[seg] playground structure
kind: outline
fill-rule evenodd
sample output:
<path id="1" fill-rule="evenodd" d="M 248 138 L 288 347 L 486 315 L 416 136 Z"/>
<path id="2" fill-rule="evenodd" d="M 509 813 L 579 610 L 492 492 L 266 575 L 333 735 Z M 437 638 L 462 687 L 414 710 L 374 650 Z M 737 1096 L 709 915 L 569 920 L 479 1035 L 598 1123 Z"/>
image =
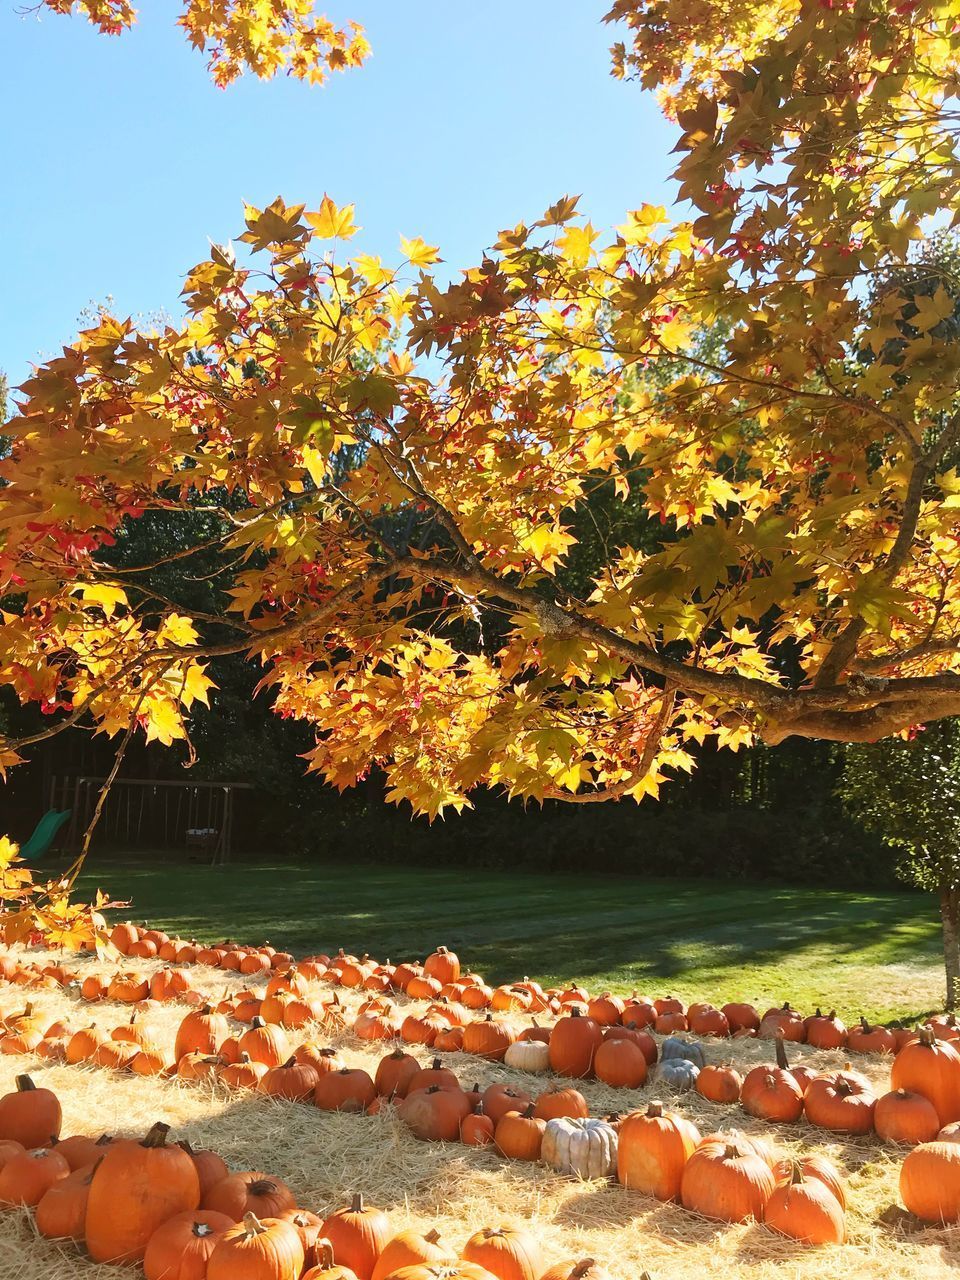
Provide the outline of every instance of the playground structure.
<path id="1" fill-rule="evenodd" d="M 107 795 L 97 829 L 96 840 L 124 849 L 193 848 L 208 854 L 212 866 L 231 861 L 235 811 L 235 792 L 253 789 L 252 784 L 134 778 L 116 778 Z M 56 812 L 63 822 L 70 817 L 63 846 L 66 852 L 78 852 L 106 779 L 102 777 L 84 776 L 54 776 L 50 781 L 49 800 L 50 812 L 41 819 L 41 826 Z"/>

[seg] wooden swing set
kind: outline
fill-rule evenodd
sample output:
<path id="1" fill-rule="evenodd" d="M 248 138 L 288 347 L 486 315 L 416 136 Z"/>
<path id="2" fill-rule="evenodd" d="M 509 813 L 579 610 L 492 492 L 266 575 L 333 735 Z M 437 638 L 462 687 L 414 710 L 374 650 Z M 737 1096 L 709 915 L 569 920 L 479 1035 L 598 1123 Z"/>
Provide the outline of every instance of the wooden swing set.
<path id="1" fill-rule="evenodd" d="M 209 855 L 211 865 L 221 865 L 231 861 L 235 794 L 239 790 L 253 790 L 253 784 L 130 778 L 114 778 L 98 826 L 98 838 L 128 849 L 182 848 L 199 850 Z M 70 820 L 64 844 L 66 852 L 77 852 L 106 778 L 87 776 L 53 776 L 49 794 L 50 809 L 70 809 Z"/>

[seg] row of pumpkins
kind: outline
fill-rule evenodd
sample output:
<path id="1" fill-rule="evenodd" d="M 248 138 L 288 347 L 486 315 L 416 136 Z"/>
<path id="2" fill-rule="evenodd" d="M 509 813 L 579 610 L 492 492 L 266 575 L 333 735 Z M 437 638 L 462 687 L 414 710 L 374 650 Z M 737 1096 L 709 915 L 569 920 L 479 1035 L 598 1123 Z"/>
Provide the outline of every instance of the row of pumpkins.
<path id="1" fill-rule="evenodd" d="M 581 986 L 545 990 L 531 979 L 490 988 L 479 973 L 463 972 L 457 954 L 441 945 L 423 961 L 395 965 L 339 952 L 333 956 L 319 954 L 297 962 L 292 955 L 266 945 L 255 949 L 230 942 L 207 946 L 128 922 L 114 926 L 109 939 L 120 954 L 137 958 L 158 958 L 168 963 L 207 965 L 253 977 L 291 968 L 310 979 L 385 995 L 399 991 L 413 999 L 454 1001 L 470 1009 L 510 1013 L 560 1013 L 574 1007 L 604 1025 L 634 1023 L 639 1027 L 651 1027 L 661 1035 L 685 1032 L 714 1037 L 758 1036 L 807 1043 L 818 1049 L 846 1049 L 859 1053 L 896 1053 L 913 1032 L 903 1027 L 872 1026 L 864 1019 L 849 1030 L 833 1011 L 804 1016 L 788 1004 L 762 1012 L 748 1002 L 730 1002 L 718 1009 L 708 1003 L 685 1004 L 675 997 L 653 998 L 637 994 L 624 998 L 608 993 L 592 996 Z M 951 1015 L 934 1025 L 945 1034 L 960 1036 L 960 1026 Z"/>
<path id="2" fill-rule="evenodd" d="M 613 1280 L 607 1271 L 589 1259 L 546 1266 L 536 1236 L 527 1229 L 512 1227 L 487 1228 L 472 1234 L 459 1254 L 443 1244 L 438 1232 L 392 1231 L 387 1213 L 364 1203 L 362 1196 L 323 1217 L 299 1206 L 291 1189 L 278 1177 L 259 1171 L 232 1172 L 217 1153 L 168 1142 L 169 1126 L 158 1122 L 141 1140 L 77 1135 L 61 1138 L 62 1110 L 54 1093 L 20 1077 L 18 1091 L 0 1098 L 0 1205 L 33 1207 L 39 1234 L 84 1245 L 93 1262 L 142 1264 L 147 1280 L 438 1280 Z"/>
<path id="3" fill-rule="evenodd" d="M 285 1183 L 255 1170 L 231 1175 L 217 1154 L 167 1145 L 168 1125 L 156 1124 L 141 1142 L 81 1137 L 60 1138 L 61 1112 L 56 1095 L 20 1076 L 17 1092 L 0 1099 L 0 1203 L 35 1206 L 40 1234 L 83 1241 L 95 1262 L 145 1262 L 147 1280 L 171 1280 L 179 1251 L 205 1255 L 207 1280 L 243 1280 L 246 1260 L 260 1263 L 264 1250 L 285 1260 L 275 1279 L 298 1280 L 311 1249 L 315 1266 L 306 1273 L 310 1280 L 387 1280 L 413 1280 L 390 1245 L 387 1217 L 356 1202 L 324 1220 L 300 1210 Z M 513 1111 L 504 1112 L 497 1126 L 497 1142 L 505 1127 L 532 1124 L 538 1149 L 549 1144 L 558 1163 L 590 1177 L 618 1176 L 622 1183 L 663 1200 L 674 1199 L 703 1216 L 727 1222 L 762 1221 L 780 1233 L 811 1244 L 840 1243 L 845 1239 L 844 1192 L 835 1167 L 818 1156 L 802 1162 L 778 1161 L 767 1146 L 735 1133 L 702 1136 L 690 1122 L 655 1103 L 614 1126 L 598 1120 L 531 1122 Z M 489 1270 L 495 1280 L 540 1280 L 543 1265 L 528 1233 L 481 1232 L 467 1243 L 462 1258 Z M 547 1271 L 549 1277 L 600 1278 L 572 1264 Z M 423 1263 L 453 1263 L 432 1240 Z M 273 1225 L 287 1222 L 301 1243 L 297 1251 L 292 1234 Z M 274 1280 L 274 1274 L 256 1272 L 257 1280 Z"/>
<path id="4" fill-rule="evenodd" d="M 292 1052 L 282 1029 L 257 1020 L 239 1036 L 220 1036 L 230 1030 L 225 1016 L 208 1008 L 188 1013 L 177 1032 L 174 1069 L 162 1052 L 148 1043 L 143 1029 L 124 1022 L 109 1036 L 93 1027 L 76 1033 L 65 1043 L 68 1062 L 128 1068 L 144 1074 L 175 1073 L 182 1081 L 217 1080 L 232 1088 L 251 1088 L 288 1101 L 312 1101 L 322 1109 L 376 1113 L 388 1102 L 396 1105 L 399 1117 L 418 1139 L 494 1146 L 506 1158 L 545 1162 L 557 1171 L 592 1178 L 617 1175 L 624 1184 L 661 1198 L 681 1198 L 688 1207 L 714 1217 L 709 1201 L 680 1195 L 679 1187 L 663 1192 L 668 1171 L 659 1166 L 657 1150 L 646 1152 L 635 1165 L 646 1172 L 646 1180 L 629 1169 L 632 1131 L 662 1116 L 662 1104 L 652 1102 L 644 1117 L 639 1112 L 625 1118 L 590 1118 L 587 1101 L 576 1088 L 557 1083 L 534 1098 L 524 1090 L 504 1083 L 466 1089 L 438 1057 L 427 1069 L 400 1048 L 382 1057 L 374 1079 L 364 1070 L 343 1065 L 335 1050 L 308 1041 Z M 787 1064 L 780 1041 L 781 1064 L 755 1066 L 742 1081 L 731 1067 L 704 1065 L 700 1045 L 675 1039 L 664 1041 L 661 1065 L 694 1076 L 700 1093 L 714 1102 L 740 1102 L 750 1114 L 767 1120 L 796 1121 L 805 1109 L 810 1122 L 841 1133 L 867 1133 L 875 1125 L 882 1137 L 904 1143 L 934 1143 L 922 1150 L 920 1159 L 945 1164 L 943 1175 L 935 1179 L 936 1201 L 924 1203 L 904 1190 L 907 1206 L 932 1221 L 960 1219 L 960 1089 L 949 1090 L 943 1067 L 960 1058 L 950 1045 L 925 1035 L 895 1060 L 893 1069 L 932 1096 L 900 1086 L 877 1100 L 867 1079 L 851 1071 L 818 1074 Z M 822 1231 L 814 1232 L 805 1216 L 795 1231 L 790 1218 L 774 1228 L 817 1242 L 837 1239 L 836 1217 L 822 1216 Z M 791 1169 L 792 1203 L 823 1199 L 818 1189 L 803 1190 Z M 541 1053 L 550 1046 L 528 1040 L 510 1048 L 530 1047 Z M 696 1130 L 680 1117 L 668 1117 L 682 1122 L 687 1134 Z M 630 1042 L 617 1039 L 603 1042 L 617 1047 Z"/>

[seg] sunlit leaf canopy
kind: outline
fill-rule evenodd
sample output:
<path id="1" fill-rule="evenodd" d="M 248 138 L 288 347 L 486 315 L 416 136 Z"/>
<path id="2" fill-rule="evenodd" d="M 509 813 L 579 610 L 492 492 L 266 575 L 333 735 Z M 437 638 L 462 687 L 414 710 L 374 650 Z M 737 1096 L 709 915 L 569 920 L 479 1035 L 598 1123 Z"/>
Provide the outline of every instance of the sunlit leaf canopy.
<path id="1" fill-rule="evenodd" d="M 108 314 L 23 385 L 9 435 L 0 572 L 0 678 L 50 714 L 46 730 L 2 746 L 9 767 L 34 740 L 83 723 L 115 735 L 132 725 L 165 744 L 185 738 L 191 706 L 210 697 L 210 658 L 247 653 L 278 712 L 316 725 L 310 768 L 341 789 L 382 768 L 392 798 L 430 816 L 465 806 L 478 785 L 527 799 L 584 802 L 653 795 L 707 738 L 729 747 L 792 736 L 867 742 L 959 711 L 960 351 L 952 326 L 960 285 L 947 279 L 918 294 L 901 265 L 957 198 L 956 116 L 960 2 L 620 3 L 607 15 L 619 38 L 613 70 L 657 90 L 677 125 L 679 218 L 641 201 L 614 229 L 592 227 L 565 196 L 539 219 L 503 229 L 481 261 L 449 285 L 437 249 L 413 237 L 375 257 L 353 252 L 354 210 L 284 203 L 245 210 L 239 252 L 219 246 L 186 276 L 184 324 L 151 334 Z M 191 617 L 111 566 L 110 545 L 147 510 L 214 510 L 231 579 L 221 612 Z M 566 570 L 597 492 L 610 489 L 622 504 L 639 492 L 648 520 L 608 549 L 588 588 L 574 593 Z"/>
<path id="2" fill-rule="evenodd" d="M 191 45 L 207 56 L 211 78 L 223 88 L 247 71 L 265 80 L 281 72 L 313 84 L 322 84 L 330 72 L 359 66 L 371 52 L 361 26 L 353 21 L 340 27 L 315 11 L 314 0 L 184 0 L 177 22 L 184 29 Z M 138 13 L 129 0 L 39 0 L 38 8 L 65 15 L 74 14 L 84 16 L 104 34 L 119 35 L 136 23 Z"/>

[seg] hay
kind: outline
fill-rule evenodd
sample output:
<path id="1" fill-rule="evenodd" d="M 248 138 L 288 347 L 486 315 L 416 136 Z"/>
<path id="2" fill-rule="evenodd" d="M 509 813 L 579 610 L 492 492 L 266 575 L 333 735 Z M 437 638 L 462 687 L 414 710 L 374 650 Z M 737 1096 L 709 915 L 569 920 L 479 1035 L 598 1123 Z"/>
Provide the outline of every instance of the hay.
<path id="1" fill-rule="evenodd" d="M 172 1125 L 175 1136 L 219 1150 L 233 1169 L 266 1169 L 287 1181 L 303 1205 L 321 1213 L 344 1203 L 356 1189 L 389 1211 L 395 1228 L 435 1226 L 458 1248 L 475 1229 L 502 1222 L 528 1223 L 538 1233 L 548 1263 L 590 1255 L 606 1263 L 614 1276 L 630 1280 L 646 1268 L 656 1280 L 697 1280 L 701 1276 L 740 1280 L 822 1280 L 851 1274 L 885 1280 L 910 1276 L 946 1280 L 960 1263 L 960 1230 L 921 1227 L 898 1207 L 897 1181 L 903 1152 L 869 1139 L 844 1141 L 806 1124 L 782 1128 L 752 1120 L 735 1107 L 721 1107 L 692 1093 L 674 1101 L 705 1132 L 727 1127 L 765 1136 L 785 1152 L 820 1150 L 833 1157 L 848 1175 L 848 1245 L 815 1251 L 774 1235 L 759 1225 L 727 1226 L 700 1219 L 677 1206 L 659 1204 L 614 1184 L 577 1182 L 542 1167 L 506 1162 L 489 1151 L 415 1141 L 389 1107 L 378 1117 L 331 1114 L 258 1096 L 232 1095 L 217 1088 L 30 1060 L 30 1075 L 59 1094 L 64 1108 L 64 1133 L 141 1132 L 159 1118 Z M 0 1214 L 0 1278 L 10 1280 L 128 1280 L 137 1270 L 94 1266 L 81 1254 L 37 1238 L 28 1213 Z M 50 1019 L 67 1016 L 72 1025 L 115 1026 L 129 1015 L 117 1004 L 86 1005 L 69 992 L 40 992 L 34 1002 Z M 536 1094 L 549 1080 L 458 1053 L 442 1056 L 465 1083 L 509 1080 Z M 612 1089 L 597 1082 L 581 1082 L 593 1114 L 638 1107 L 661 1092 L 656 1084 L 637 1091 Z M 742 1070 L 772 1057 L 770 1043 L 741 1040 L 706 1047 L 712 1061 L 733 1060 Z M 373 1071 L 386 1046 L 367 1044 L 348 1033 L 324 1038 L 338 1048 L 347 1062 Z M 249 985 L 261 991 L 265 982 L 198 968 L 190 973 L 195 986 L 212 997 Z M 149 1019 L 168 1046 L 186 1007 L 170 1003 Z M 823 1068 L 842 1065 L 846 1055 L 791 1046 L 791 1059 Z M 889 1061 L 867 1057 L 855 1063 L 883 1092 L 889 1085 Z M 0 1057 L 0 1092 L 6 1092 L 26 1063 L 22 1057 Z M 14 1009 L 27 993 L 7 987 L 0 992 L 0 1007 Z M 341 1000 L 353 1010 L 363 996 L 340 992 Z M 81 960 L 85 972 L 105 968 L 93 960 Z M 155 961 L 128 966 L 152 973 Z M 425 1062 L 432 1056 L 428 1050 L 413 1050 Z"/>

